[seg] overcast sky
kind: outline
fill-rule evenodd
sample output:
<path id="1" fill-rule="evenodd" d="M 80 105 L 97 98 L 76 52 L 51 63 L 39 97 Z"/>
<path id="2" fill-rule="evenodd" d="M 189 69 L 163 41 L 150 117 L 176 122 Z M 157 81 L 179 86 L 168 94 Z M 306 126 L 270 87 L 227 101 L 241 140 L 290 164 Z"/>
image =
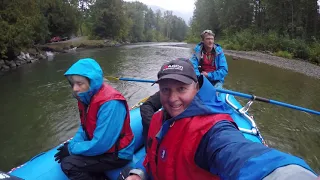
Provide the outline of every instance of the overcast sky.
<path id="1" fill-rule="evenodd" d="M 154 5 L 158 6 L 167 10 L 175 10 L 181 12 L 193 12 L 194 8 L 194 4 L 195 0 L 123 0 L 126 1 L 139 1 L 145 4 L 150 5 Z"/>

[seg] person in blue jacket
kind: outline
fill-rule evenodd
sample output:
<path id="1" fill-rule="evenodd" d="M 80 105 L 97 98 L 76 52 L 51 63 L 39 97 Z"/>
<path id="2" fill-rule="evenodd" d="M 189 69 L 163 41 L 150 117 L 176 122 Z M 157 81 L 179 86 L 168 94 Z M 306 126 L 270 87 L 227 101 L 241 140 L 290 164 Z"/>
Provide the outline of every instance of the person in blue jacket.
<path id="1" fill-rule="evenodd" d="M 62 170 L 69 179 L 75 179 L 79 180 L 86 179 L 105 179 L 104 171 L 122 167 L 132 160 L 134 151 L 134 137 L 130 125 L 129 109 L 125 98 L 116 90 L 107 84 L 103 82 L 103 72 L 99 64 L 94 59 L 87 58 L 79 60 L 75 63 L 66 71 L 65 75 L 69 82 L 73 91 L 73 95 L 78 101 L 78 107 L 80 114 L 80 126 L 74 137 L 68 142 L 58 148 L 58 152 L 54 156 L 56 161 L 61 164 Z"/>
<path id="2" fill-rule="evenodd" d="M 193 64 L 196 75 L 199 76 L 200 74 L 205 76 L 216 88 L 222 88 L 224 81 L 225 78 L 228 73 L 228 68 L 227 61 L 221 46 L 219 44 L 215 44 L 214 41 L 215 34 L 210 30 L 205 30 L 200 34 L 202 41 L 198 43 L 194 49 L 194 52 L 190 60 Z"/>
<path id="3" fill-rule="evenodd" d="M 197 178 L 202 179 L 244 179 L 253 180 L 257 179 L 270 180 L 282 179 L 287 180 L 307 180 L 316 179 L 317 177 L 313 170 L 309 167 L 305 161 L 297 157 L 246 139 L 230 117 L 231 108 L 217 98 L 215 89 L 205 76 L 201 75 L 197 77 L 191 64 L 186 61 L 180 60 L 175 60 L 168 63 L 164 64 L 158 74 L 158 79 L 161 103 L 164 109 L 163 111 L 158 111 L 152 118 L 149 129 L 147 148 L 147 154 L 143 167 L 128 170 L 127 176 L 122 178 L 127 180 L 154 179 L 193 179 Z"/>

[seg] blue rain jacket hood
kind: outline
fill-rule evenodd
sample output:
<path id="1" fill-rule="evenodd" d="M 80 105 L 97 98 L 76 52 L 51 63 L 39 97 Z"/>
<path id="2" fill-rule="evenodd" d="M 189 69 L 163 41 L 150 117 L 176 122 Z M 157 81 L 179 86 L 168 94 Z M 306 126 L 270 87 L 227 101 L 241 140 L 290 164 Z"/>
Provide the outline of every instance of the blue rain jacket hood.
<path id="1" fill-rule="evenodd" d="M 66 76 L 77 75 L 85 77 L 89 79 L 90 83 L 90 87 L 88 91 L 86 92 L 78 93 L 77 97 L 78 97 L 81 102 L 87 105 L 90 104 L 91 97 L 98 92 L 98 91 L 101 87 L 103 83 L 103 72 L 99 64 L 93 59 L 89 58 L 84 58 L 86 59 L 80 59 L 69 68 L 64 75 Z"/>

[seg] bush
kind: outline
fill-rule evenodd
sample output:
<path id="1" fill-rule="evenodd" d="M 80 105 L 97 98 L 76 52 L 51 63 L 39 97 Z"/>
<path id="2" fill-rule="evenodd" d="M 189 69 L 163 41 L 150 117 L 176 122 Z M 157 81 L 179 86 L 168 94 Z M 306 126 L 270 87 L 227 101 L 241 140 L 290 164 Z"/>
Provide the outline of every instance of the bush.
<path id="1" fill-rule="evenodd" d="M 298 45 L 297 43 L 296 49 L 294 51 L 294 57 L 304 59 L 309 59 L 310 55 L 309 48 L 307 44 L 303 43 L 299 43 Z"/>
<path id="2" fill-rule="evenodd" d="M 289 58 L 287 59 L 292 59 L 293 55 L 287 51 L 278 51 L 275 53 L 273 54 L 280 57 Z"/>
<path id="3" fill-rule="evenodd" d="M 313 43 L 310 48 L 310 61 L 320 65 L 320 44 L 318 43 Z"/>
<path id="4" fill-rule="evenodd" d="M 224 31 L 223 39 L 219 41 L 225 49 L 238 50 L 250 50 L 265 51 L 269 51 L 274 52 L 274 54 L 281 57 L 290 58 L 299 58 L 303 59 L 308 60 L 315 63 L 320 64 L 320 43 L 316 41 L 310 44 L 303 40 L 299 39 L 290 39 L 289 36 L 279 36 L 276 32 L 272 31 L 265 34 L 258 33 L 252 30 L 248 29 L 243 31 L 231 34 L 230 32 Z"/>
<path id="5" fill-rule="evenodd" d="M 254 40 L 252 40 L 254 43 L 252 47 L 252 50 L 256 50 L 265 51 L 267 50 L 265 41 L 264 37 L 260 34 L 255 34 L 252 39 Z"/>
<path id="6" fill-rule="evenodd" d="M 185 41 L 185 42 L 190 43 L 199 43 L 201 40 L 201 38 L 197 36 L 188 36 L 186 40 Z"/>

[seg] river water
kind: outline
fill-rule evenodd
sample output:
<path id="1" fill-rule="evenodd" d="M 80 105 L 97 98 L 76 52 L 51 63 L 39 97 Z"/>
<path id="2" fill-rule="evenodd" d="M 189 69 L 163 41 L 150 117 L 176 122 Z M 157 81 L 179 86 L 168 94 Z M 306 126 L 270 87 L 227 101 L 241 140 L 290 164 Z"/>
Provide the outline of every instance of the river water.
<path id="1" fill-rule="evenodd" d="M 73 136 L 79 124 L 79 117 L 76 102 L 72 97 L 70 87 L 63 74 L 74 62 L 81 58 L 90 57 L 96 59 L 103 68 L 105 75 L 149 79 L 156 79 L 157 72 L 164 62 L 180 57 L 189 57 L 192 52 L 191 48 L 178 46 L 171 43 L 145 43 L 140 44 L 98 49 L 79 50 L 75 53 L 57 55 L 50 61 L 45 60 L 37 63 L 29 64 L 0 76 L 0 105 L 0 170 L 6 171 L 25 162 L 37 154 L 53 147 Z M 234 60 L 227 56 L 229 71 L 224 88 L 245 93 L 252 93 L 256 95 L 320 111 L 320 80 L 295 72 L 248 60 Z M 255 102 L 250 111 L 254 116 L 262 134 L 269 146 L 304 158 L 316 171 L 320 173 L 320 116 L 310 114 L 273 105 Z M 110 84 L 124 94 L 131 106 L 141 99 L 156 92 L 158 87 L 145 83 L 115 81 Z M 243 105 L 247 100 L 239 98 L 237 98 Z"/>

